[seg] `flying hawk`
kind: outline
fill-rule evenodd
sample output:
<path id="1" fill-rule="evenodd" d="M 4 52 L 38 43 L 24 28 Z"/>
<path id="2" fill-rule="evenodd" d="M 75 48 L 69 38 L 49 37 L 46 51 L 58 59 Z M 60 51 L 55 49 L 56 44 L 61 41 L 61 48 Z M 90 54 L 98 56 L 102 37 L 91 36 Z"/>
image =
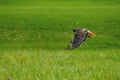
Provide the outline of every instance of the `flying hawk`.
<path id="1" fill-rule="evenodd" d="M 71 42 L 70 43 L 69 48 L 72 49 L 76 48 L 82 44 L 87 38 L 87 37 L 91 38 L 89 37 L 94 37 L 96 35 L 94 33 L 87 29 L 73 29 L 74 35 L 74 36 Z"/>

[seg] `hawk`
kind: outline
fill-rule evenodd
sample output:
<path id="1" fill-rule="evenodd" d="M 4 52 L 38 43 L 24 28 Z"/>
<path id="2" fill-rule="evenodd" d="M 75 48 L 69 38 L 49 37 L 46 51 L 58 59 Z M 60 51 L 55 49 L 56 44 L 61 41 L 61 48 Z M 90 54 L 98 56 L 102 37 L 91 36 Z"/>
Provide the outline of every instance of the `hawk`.
<path id="1" fill-rule="evenodd" d="M 74 36 L 71 42 L 70 43 L 69 48 L 72 49 L 76 48 L 82 44 L 87 38 L 87 37 L 91 38 L 89 37 L 94 37 L 96 35 L 94 33 L 87 29 L 73 29 L 74 35 Z"/>

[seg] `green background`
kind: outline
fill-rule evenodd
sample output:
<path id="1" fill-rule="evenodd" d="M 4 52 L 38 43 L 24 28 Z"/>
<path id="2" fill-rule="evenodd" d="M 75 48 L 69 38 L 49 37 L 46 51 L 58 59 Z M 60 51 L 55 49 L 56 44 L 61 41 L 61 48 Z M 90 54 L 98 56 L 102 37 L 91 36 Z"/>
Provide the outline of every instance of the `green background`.
<path id="1" fill-rule="evenodd" d="M 119 33 L 120 35 L 120 1 L 118 0 L 60 0 L 18 0 L 0 0 L 0 80 L 6 80 L 9 76 L 14 80 L 119 80 L 120 78 L 120 50 L 120 41 L 119 43 L 120 38 Z M 86 28 L 90 30 L 96 34 L 96 37 L 92 38 L 88 38 L 81 46 L 73 50 L 68 49 L 68 45 L 74 34 L 71 30 L 75 28 Z"/>

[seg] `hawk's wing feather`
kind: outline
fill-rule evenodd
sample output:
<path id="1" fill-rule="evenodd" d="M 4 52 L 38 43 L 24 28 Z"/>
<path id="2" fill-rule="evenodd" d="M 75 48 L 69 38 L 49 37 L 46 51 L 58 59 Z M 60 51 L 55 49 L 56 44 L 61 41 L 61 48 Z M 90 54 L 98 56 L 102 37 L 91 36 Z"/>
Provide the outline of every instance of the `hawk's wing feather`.
<path id="1" fill-rule="evenodd" d="M 79 34 L 75 34 L 74 37 L 74 38 L 70 45 L 72 45 L 69 47 L 73 49 L 76 48 L 82 44 L 87 38 L 88 34 L 87 30 L 85 31 L 84 31 Z"/>

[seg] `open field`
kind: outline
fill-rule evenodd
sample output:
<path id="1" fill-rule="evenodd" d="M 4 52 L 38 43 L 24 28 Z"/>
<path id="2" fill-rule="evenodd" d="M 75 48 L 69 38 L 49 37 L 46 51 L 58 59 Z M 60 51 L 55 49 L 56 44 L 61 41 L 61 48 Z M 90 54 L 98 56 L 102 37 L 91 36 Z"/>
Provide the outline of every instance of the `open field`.
<path id="1" fill-rule="evenodd" d="M 31 50 L 24 50 L 10 51 L 6 51 L 2 53 L 1 52 L 0 61 L 0 79 L 3 80 L 7 80 L 7 79 L 10 75 L 13 79 L 14 80 L 119 80 L 120 78 L 120 62 L 119 64 L 120 58 L 120 53 L 119 55 L 120 50 L 116 49 L 110 49 L 112 50 L 107 49 L 103 50 L 71 50 L 73 51 L 67 50 L 59 50 L 53 51 L 47 50 L 49 51 Z"/>
<path id="2" fill-rule="evenodd" d="M 0 80 L 7 80 L 8 77 L 11 76 L 13 80 L 119 80 L 120 78 L 120 41 L 119 43 L 120 38 L 119 34 L 120 34 L 120 0 L 108 1 L 103 1 L 105 0 L 99 1 L 94 0 L 78 1 L 74 1 L 70 0 L 70 1 L 65 0 L 59 1 L 48 1 L 50 0 L 43 1 L 39 1 L 35 0 L 35 1 L 30 0 L 27 2 L 26 0 L 22 1 L 12 0 L 13 1 L 1 0 L 0 7 Z M 90 38 L 78 48 L 74 50 L 68 50 L 67 46 L 73 35 L 72 29 L 74 28 L 88 28 L 96 34 L 96 37 Z"/>

